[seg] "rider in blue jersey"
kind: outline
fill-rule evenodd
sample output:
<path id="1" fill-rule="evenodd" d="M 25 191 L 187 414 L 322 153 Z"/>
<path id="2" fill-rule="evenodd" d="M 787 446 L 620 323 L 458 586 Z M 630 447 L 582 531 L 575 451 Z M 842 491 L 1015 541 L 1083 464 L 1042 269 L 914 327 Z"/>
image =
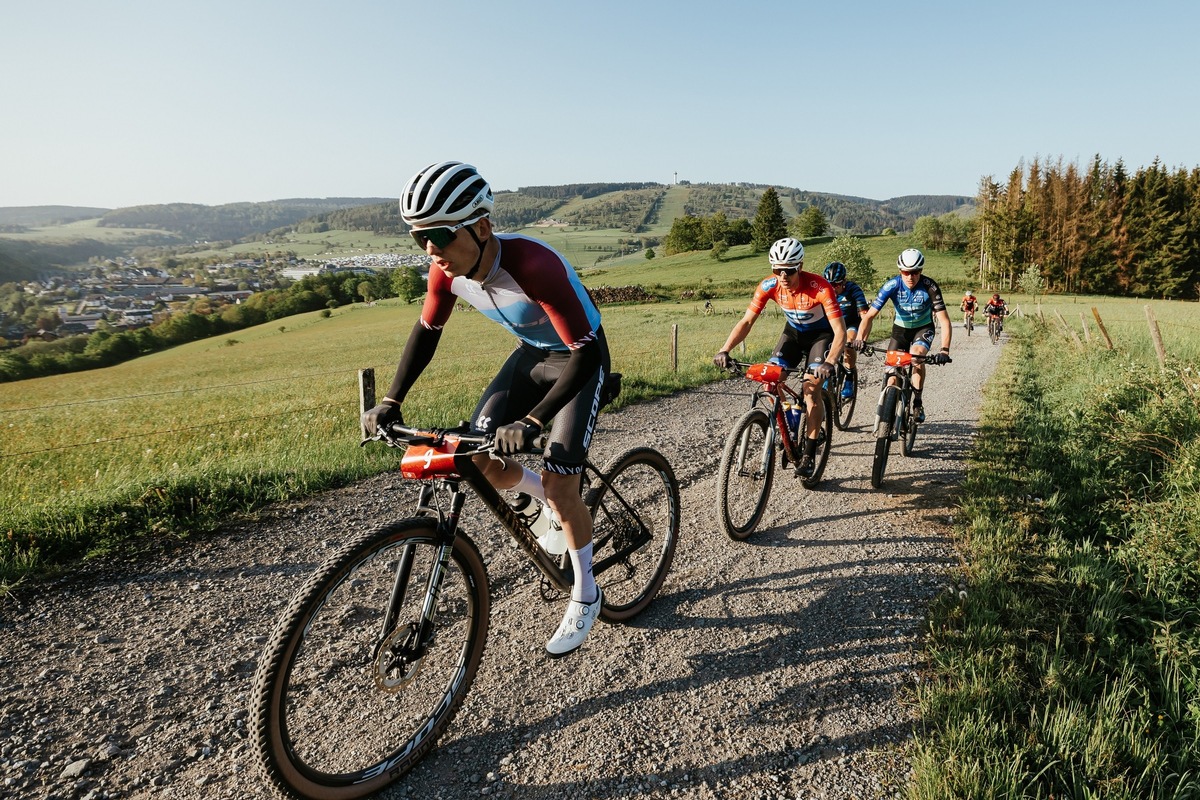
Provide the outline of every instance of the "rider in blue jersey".
<path id="1" fill-rule="evenodd" d="M 903 251 L 897 259 L 899 274 L 884 283 L 867 311 L 863 313 L 860 327 L 854 346 L 859 350 L 864 348 L 874 319 L 890 299 L 895 309 L 895 318 L 891 336 L 887 345 L 888 350 L 906 350 L 914 355 L 924 356 L 930 350 L 935 334 L 934 319 L 940 324 L 942 345 L 940 353 L 930 356 L 928 360 L 933 363 L 948 363 L 952 334 L 952 324 L 939 286 L 930 278 L 923 275 L 924 257 L 918 249 L 911 248 Z M 922 399 L 922 392 L 925 375 L 925 364 L 915 364 L 913 372 L 914 403 L 918 423 L 925 420 Z M 889 377 L 888 386 L 895 382 L 893 377 Z M 887 368 L 887 372 L 894 372 L 894 368 Z"/>
<path id="2" fill-rule="evenodd" d="M 824 276 L 834 289 L 837 301 L 842 310 L 846 328 L 847 342 L 853 341 L 856 337 L 857 330 L 861 322 L 861 315 L 869 308 L 863 289 L 855 281 L 848 280 L 846 266 L 841 262 L 835 261 L 828 264 L 824 271 Z M 845 382 L 840 391 L 842 397 L 848 398 L 854 395 L 854 384 L 857 378 L 856 365 L 857 354 L 850 346 L 843 349 L 843 363 L 847 371 Z"/>

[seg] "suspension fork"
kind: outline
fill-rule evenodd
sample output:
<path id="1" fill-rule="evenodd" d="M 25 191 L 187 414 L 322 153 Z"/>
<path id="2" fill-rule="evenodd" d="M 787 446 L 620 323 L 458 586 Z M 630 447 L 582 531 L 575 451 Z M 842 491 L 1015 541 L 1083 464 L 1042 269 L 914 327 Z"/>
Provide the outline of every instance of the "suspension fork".
<path id="1" fill-rule="evenodd" d="M 417 641 L 423 647 L 432 634 L 434 619 L 454 541 L 466 497 L 457 482 L 448 482 L 451 489 L 450 509 L 447 514 L 433 506 L 434 487 L 432 483 L 422 485 L 418 500 L 418 515 L 435 513 L 438 517 L 437 532 L 438 550 L 432 566 L 426 588 L 420 617 Z M 397 566 L 392 589 L 380 633 L 380 641 L 384 641 L 395 626 L 404 603 L 415 556 L 415 545 L 406 542 L 401 552 Z"/>

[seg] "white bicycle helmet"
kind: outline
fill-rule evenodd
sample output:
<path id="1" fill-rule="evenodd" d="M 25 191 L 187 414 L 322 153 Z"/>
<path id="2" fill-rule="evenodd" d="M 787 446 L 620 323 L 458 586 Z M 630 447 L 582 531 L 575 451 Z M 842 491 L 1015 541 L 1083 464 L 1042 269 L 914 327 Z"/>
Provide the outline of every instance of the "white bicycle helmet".
<path id="1" fill-rule="evenodd" d="M 917 272 L 922 271 L 924 263 L 924 257 L 920 250 L 913 248 L 903 250 L 897 260 L 898 268 L 903 272 Z"/>
<path id="2" fill-rule="evenodd" d="M 804 248 L 801 242 L 793 238 L 788 237 L 775 241 L 769 251 L 769 262 L 773 266 L 798 267 L 802 265 L 804 257 Z"/>
<path id="3" fill-rule="evenodd" d="M 492 213 L 494 205 L 493 194 L 487 181 L 482 177 L 474 166 L 456 161 L 447 161 L 430 165 L 415 174 L 404 187 L 400 199 L 400 210 L 403 221 L 411 227 L 419 228 L 476 219 Z"/>
<path id="4" fill-rule="evenodd" d="M 973 297 L 975 296 L 973 291 L 969 290 L 968 290 L 964 293 L 964 297 Z"/>

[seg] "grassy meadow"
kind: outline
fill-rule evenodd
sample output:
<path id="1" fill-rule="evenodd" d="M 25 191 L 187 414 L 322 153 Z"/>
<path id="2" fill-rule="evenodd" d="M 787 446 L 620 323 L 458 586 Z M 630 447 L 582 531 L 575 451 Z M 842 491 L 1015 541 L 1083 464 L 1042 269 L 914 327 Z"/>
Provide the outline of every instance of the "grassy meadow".
<path id="1" fill-rule="evenodd" d="M 988 387 L 984 413 L 961 497 L 957 546 L 965 561 L 954 591 L 944 594 L 930 610 L 925 648 L 929 667 L 916 692 L 921 730 L 913 748 L 912 798 L 1200 798 L 1200 344 L 1195 303 L 1152 302 L 1169 359 L 1160 369 L 1140 300 L 1041 298 L 1042 315 L 1013 320 L 1000 367 Z M 1090 343 L 1084 339 L 1077 309 L 1097 306 L 1116 347 L 1107 350 L 1093 325 Z M 1059 324 L 1053 311 L 1074 322 L 1080 345 Z M 1038 308 L 1037 300 L 1015 297 L 1024 308 Z"/>
<path id="2" fill-rule="evenodd" d="M 358 369 L 374 367 L 382 394 L 420 307 L 394 300 L 337 309 L 327 318 L 316 312 L 185 345 L 108 368 L 0 385 L 0 533 L 0 580 L 11 582 L 29 570 L 65 564 L 133 535 L 180 535 L 214 525 L 227 513 L 356 479 L 395 466 L 394 452 L 358 446 Z M 718 373 L 709 360 L 745 307 L 705 316 L 700 304 L 674 303 L 608 307 L 603 311 L 615 369 L 626 377 L 618 405 L 714 380 Z M 406 402 L 406 418 L 419 424 L 450 425 L 469 416 L 479 395 L 514 343 L 473 310 L 459 310 L 448 325 L 438 353 Z M 748 340 L 749 353 L 766 353 L 777 337 L 782 317 L 771 311 Z M 678 371 L 672 370 L 672 326 L 678 326 Z M 480 369 L 463 369 L 468 360 Z"/>

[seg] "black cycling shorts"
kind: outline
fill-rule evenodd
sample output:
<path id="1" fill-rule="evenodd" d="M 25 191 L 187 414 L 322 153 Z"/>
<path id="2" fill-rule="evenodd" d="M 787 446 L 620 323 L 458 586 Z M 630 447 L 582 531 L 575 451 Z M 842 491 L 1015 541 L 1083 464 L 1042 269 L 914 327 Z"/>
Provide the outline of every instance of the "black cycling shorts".
<path id="1" fill-rule="evenodd" d="M 812 366 L 824 361 L 832 343 L 834 334 L 831 329 L 803 332 L 797 330 L 790 325 L 786 325 L 773 351 L 772 360 L 781 363 L 789 369 L 800 369 Z"/>
<path id="2" fill-rule="evenodd" d="M 471 427 L 477 432 L 494 432 L 497 427 L 523 418 L 545 397 L 565 368 L 570 356 L 569 352 L 548 351 L 522 343 L 512 352 L 499 372 L 485 391 L 473 414 Z M 596 371 L 576 396 L 547 423 L 548 442 L 543 454 L 544 470 L 562 474 L 577 474 L 582 472 L 600 408 L 600 393 L 610 369 L 609 353 L 603 331 L 599 329 L 597 336 L 603 352 L 601 368 Z"/>
<path id="3" fill-rule="evenodd" d="M 924 348 L 925 352 L 931 348 L 935 333 L 935 325 L 931 323 L 920 327 L 910 328 L 894 325 L 886 350 L 893 350 L 910 351 L 913 346 Z"/>

